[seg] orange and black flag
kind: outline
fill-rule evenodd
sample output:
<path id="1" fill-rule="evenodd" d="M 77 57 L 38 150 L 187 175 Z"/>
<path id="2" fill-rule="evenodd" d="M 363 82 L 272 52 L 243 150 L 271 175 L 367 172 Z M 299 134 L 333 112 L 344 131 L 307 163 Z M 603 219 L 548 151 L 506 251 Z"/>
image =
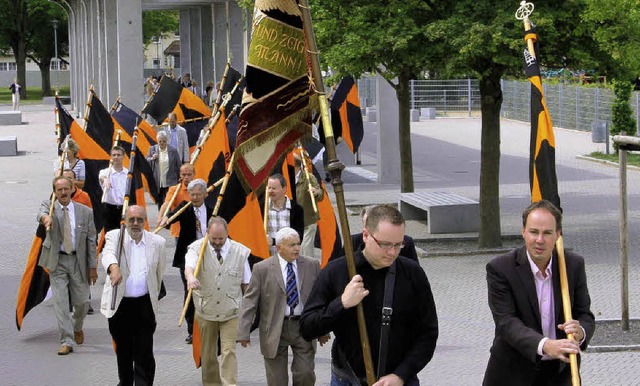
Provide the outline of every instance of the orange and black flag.
<path id="1" fill-rule="evenodd" d="M 364 131 L 362 115 L 357 87 L 353 77 L 349 76 L 341 80 L 336 89 L 331 100 L 331 121 L 335 138 L 342 137 L 352 152 L 356 153 L 363 139 Z"/>
<path id="2" fill-rule="evenodd" d="M 545 101 L 538 61 L 537 35 L 535 31 L 531 30 L 525 32 L 525 42 L 529 39 L 533 39 L 535 52 L 533 56 L 525 47 L 524 54 L 524 63 L 525 73 L 531 83 L 531 114 L 530 160 L 529 171 L 532 203 L 543 199 L 552 202 L 557 208 L 561 208 L 557 185 L 557 179 L 555 167 L 555 142 L 551 118 Z"/>
<path id="3" fill-rule="evenodd" d="M 111 115 L 118 126 L 132 137 L 135 127 L 139 127 L 137 146 L 143 154 L 148 154 L 149 148 L 157 143 L 157 132 L 150 124 L 134 111 L 119 101 L 117 101 L 114 106 Z"/>
<path id="4" fill-rule="evenodd" d="M 205 102 L 191 91 L 167 76 L 163 76 L 160 81 L 159 87 L 152 97 L 143 109 L 142 113 L 148 114 L 152 117 L 159 123 L 163 123 L 171 112 L 175 113 L 178 122 L 187 132 L 191 152 L 193 152 L 202 129 L 206 126 L 211 115 L 211 111 Z"/>
<path id="5" fill-rule="evenodd" d="M 21 330 L 24 317 L 28 312 L 39 304 L 45 299 L 50 283 L 48 273 L 43 268 L 38 265 L 39 258 L 42 250 L 42 244 L 46 236 L 46 228 L 40 223 L 36 231 L 28 257 L 24 273 L 19 286 L 16 308 L 16 325 L 18 330 Z"/>
<path id="6" fill-rule="evenodd" d="M 314 100 L 313 93 L 308 74 L 308 66 L 310 62 L 305 44 L 302 19 L 299 7 L 295 0 L 284 0 L 276 2 L 265 0 L 256 0 L 255 5 L 251 41 L 245 74 L 246 78 L 246 86 L 243 98 L 243 108 L 240 114 L 236 144 L 234 169 L 246 190 L 261 193 L 268 177 L 294 144 L 304 136 L 311 134 L 311 111 Z M 287 38 L 288 45 L 281 46 L 280 42 Z"/>
<path id="7" fill-rule="evenodd" d="M 200 178 L 207 182 L 207 186 L 211 186 L 217 181 L 224 176 L 229 165 L 231 154 L 225 121 L 225 114 L 222 110 L 221 113 L 209 136 L 202 146 L 200 153 L 194 165 L 195 171 L 195 178 Z M 214 208 L 219 188 L 217 188 L 214 193 L 207 196 L 207 203 Z"/>
<path id="8" fill-rule="evenodd" d="M 79 147 L 79 152 L 78 157 L 85 162 L 86 173 L 84 189 L 89 194 L 91 201 L 96 229 L 102 229 L 103 222 L 102 213 L 102 190 L 98 176 L 100 170 L 109 167 L 111 141 L 110 137 L 106 141 L 101 138 L 99 142 L 82 129 L 60 102 L 59 98 L 56 98 L 56 111 L 57 119 L 60 125 L 60 136 L 63 140 L 69 133 Z M 108 142 L 106 149 L 103 146 L 103 142 Z"/>
<path id="9" fill-rule="evenodd" d="M 120 144 L 125 150 L 125 156 L 124 165 L 128 166 L 132 140 L 133 128 L 129 127 L 125 128 L 120 125 L 104 106 L 96 94 L 92 90 L 91 93 L 89 112 L 86 119 L 86 132 L 99 143 L 109 153 L 118 130 L 120 130 Z M 146 207 L 144 196 L 144 186 L 146 188 L 155 203 L 157 196 L 158 189 L 154 178 L 152 169 L 146 160 L 145 155 L 140 147 L 136 147 L 136 168 L 133 181 L 135 194 L 131 198 L 130 205 L 136 204 Z M 145 135 L 139 131 L 138 138 L 142 138 L 146 139 Z"/>

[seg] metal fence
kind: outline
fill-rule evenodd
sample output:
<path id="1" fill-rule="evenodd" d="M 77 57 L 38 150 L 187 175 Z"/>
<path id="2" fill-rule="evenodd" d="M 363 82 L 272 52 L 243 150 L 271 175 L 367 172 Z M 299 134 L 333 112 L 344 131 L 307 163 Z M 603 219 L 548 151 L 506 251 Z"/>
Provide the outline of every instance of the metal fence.
<path id="1" fill-rule="evenodd" d="M 611 107 L 615 98 L 612 90 L 608 88 L 596 88 L 562 84 L 543 84 L 546 103 L 553 121 L 554 127 L 590 131 L 593 123 L 599 121 L 611 123 Z M 412 80 L 410 85 L 411 89 L 411 109 L 436 108 L 436 116 L 463 116 L 476 117 L 480 116 L 480 95 L 478 81 L 471 79 L 460 80 Z M 530 83 L 526 81 L 502 80 L 503 103 L 501 109 L 501 116 L 505 118 L 530 122 Z M 365 77 L 358 79 L 357 84 L 362 108 L 376 106 L 376 77 Z M 640 92 L 633 92 L 631 99 L 631 106 L 640 132 Z"/>

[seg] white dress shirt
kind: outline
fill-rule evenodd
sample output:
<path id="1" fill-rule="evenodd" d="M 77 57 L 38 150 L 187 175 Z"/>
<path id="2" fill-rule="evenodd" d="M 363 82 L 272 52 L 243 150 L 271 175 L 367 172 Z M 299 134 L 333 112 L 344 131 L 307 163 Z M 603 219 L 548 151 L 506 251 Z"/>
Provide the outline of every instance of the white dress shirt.
<path id="1" fill-rule="evenodd" d="M 108 177 L 110 181 L 111 186 L 108 190 L 105 198 L 105 202 L 112 205 L 123 205 L 125 193 L 128 169 L 123 167 L 122 171 L 117 171 L 113 167 L 100 170 L 99 177 L 100 181 Z M 111 169 L 110 175 L 109 172 L 110 168 Z"/>
<path id="2" fill-rule="evenodd" d="M 148 293 L 147 282 L 146 278 L 147 272 L 146 245 L 144 233 L 139 243 L 137 243 L 132 239 L 129 244 L 128 264 L 129 270 L 129 275 L 127 278 L 125 286 L 124 297 L 130 297 L 134 298 L 142 296 Z"/>

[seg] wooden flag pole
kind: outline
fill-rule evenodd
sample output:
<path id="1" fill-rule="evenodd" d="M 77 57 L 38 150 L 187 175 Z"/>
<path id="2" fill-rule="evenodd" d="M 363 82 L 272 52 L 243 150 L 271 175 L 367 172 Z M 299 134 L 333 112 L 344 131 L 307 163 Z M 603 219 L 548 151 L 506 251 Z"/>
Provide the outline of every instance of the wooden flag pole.
<path id="1" fill-rule="evenodd" d="M 308 0 L 301 0 L 299 4 L 302 14 L 303 26 L 307 48 L 311 57 L 312 75 L 316 91 L 319 95 L 320 112 L 324 130 L 326 149 L 329 161 L 327 168 L 331 176 L 340 220 L 340 226 L 343 235 L 347 235 L 343 239 L 349 276 L 352 277 L 356 275 L 355 263 L 352 242 L 351 244 L 350 230 L 344 195 L 343 182 L 341 178 L 342 171 L 345 167 L 337 157 L 328 104 L 321 73 L 317 47 L 313 30 Z M 362 303 L 359 303 L 356 308 L 357 318 L 367 382 L 369 386 L 373 385 L 376 380 Z"/>

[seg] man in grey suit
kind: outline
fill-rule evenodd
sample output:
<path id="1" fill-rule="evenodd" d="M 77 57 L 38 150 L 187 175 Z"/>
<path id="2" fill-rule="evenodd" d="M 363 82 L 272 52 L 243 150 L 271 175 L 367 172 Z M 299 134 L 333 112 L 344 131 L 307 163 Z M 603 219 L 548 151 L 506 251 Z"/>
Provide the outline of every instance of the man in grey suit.
<path id="1" fill-rule="evenodd" d="M 100 312 L 108 318 L 109 331 L 115 344 L 119 381 L 119 385 L 152 385 L 154 381 L 156 365 L 153 353 L 153 337 L 156 327 L 156 318 L 158 307 L 158 297 L 166 264 L 165 239 L 143 229 L 147 216 L 145 208 L 135 205 L 127 209 L 125 220 L 126 230 L 123 235 L 121 260 L 117 261 L 117 250 L 119 245 L 119 230 L 113 230 L 107 233 L 105 244 L 102 254 L 102 264 L 108 275 L 104 286 Z M 111 308 L 113 290 L 117 287 L 115 307 Z"/>
<path id="2" fill-rule="evenodd" d="M 66 355 L 73 351 L 73 345 L 84 343 L 83 322 L 88 310 L 89 286 L 97 281 L 96 258 L 96 233 L 92 210 L 82 204 L 71 202 L 72 181 L 65 177 L 56 177 L 52 182 L 56 201 L 53 208 L 53 214 L 50 214 L 50 200 L 43 201 L 36 219 L 49 229 L 47 236 L 43 242 L 39 265 L 48 270 L 53 297 L 54 309 L 58 323 L 61 344 L 57 355 Z M 69 313 L 70 300 L 73 307 L 73 316 Z"/>
<path id="3" fill-rule="evenodd" d="M 315 385 L 314 359 L 316 350 L 316 341 L 306 342 L 300 334 L 299 318 L 320 270 L 319 261 L 311 257 L 300 256 L 300 239 L 297 231 L 289 227 L 284 227 L 275 234 L 277 254 L 253 266 L 252 277 L 241 304 L 238 331 L 238 340 L 244 348 L 250 343 L 250 329 L 258 307 L 260 308 L 259 327 L 261 352 L 264 358 L 268 386 L 288 385 L 287 363 L 288 359 L 288 346 L 293 350 L 292 373 L 294 386 Z M 328 336 L 323 336 L 319 340 L 322 345 L 328 340 Z"/>
<path id="4" fill-rule="evenodd" d="M 190 160 L 190 156 L 188 138 L 187 132 L 184 128 L 177 124 L 177 119 L 176 115 L 172 111 L 167 118 L 168 126 L 164 126 L 162 130 L 167 133 L 169 146 L 176 148 L 181 158 L 181 163 L 188 163 Z"/>

